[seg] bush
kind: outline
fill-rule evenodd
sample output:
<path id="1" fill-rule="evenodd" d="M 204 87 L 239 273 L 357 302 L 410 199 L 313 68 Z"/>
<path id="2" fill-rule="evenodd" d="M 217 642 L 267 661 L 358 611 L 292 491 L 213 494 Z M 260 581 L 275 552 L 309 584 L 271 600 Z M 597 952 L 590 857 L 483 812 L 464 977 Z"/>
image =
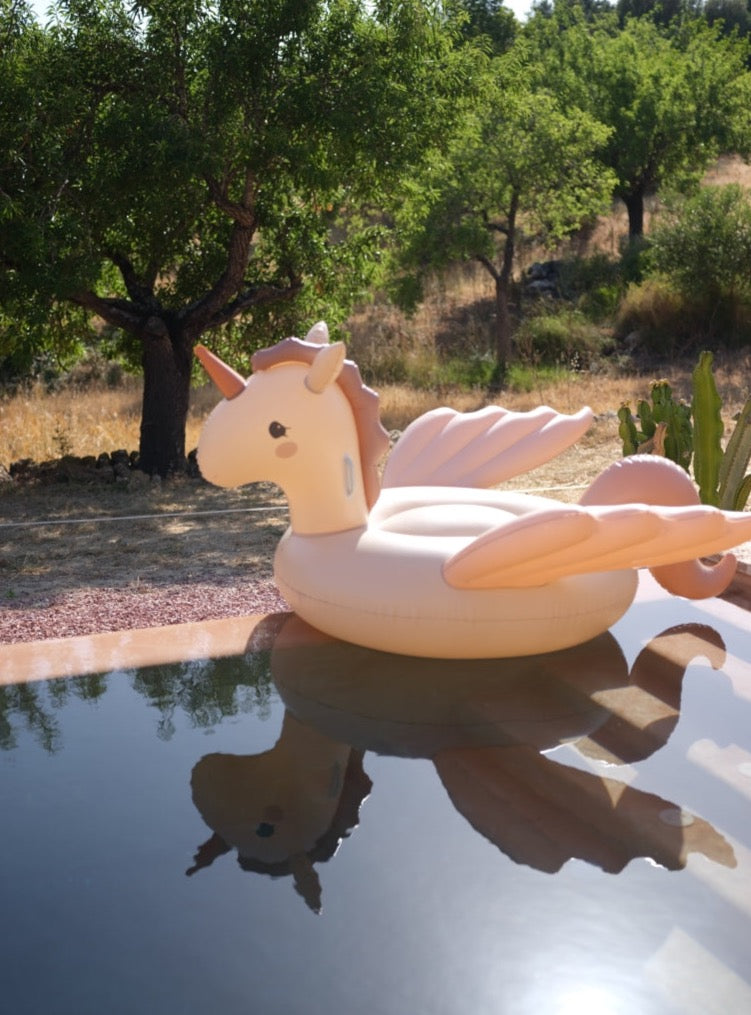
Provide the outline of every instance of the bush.
<path id="1" fill-rule="evenodd" d="M 620 263 L 603 254 L 596 254 L 588 258 L 576 258 L 562 261 L 559 273 L 559 289 L 564 299 L 575 301 L 578 308 L 588 319 L 595 321 L 601 321 L 611 318 L 617 309 L 623 291 L 622 270 Z"/>
<path id="2" fill-rule="evenodd" d="M 665 277 L 654 276 L 640 285 L 629 288 L 620 305 L 614 323 L 614 338 L 618 344 L 629 339 L 630 352 L 639 350 L 662 359 L 694 353 L 705 345 L 733 347 L 751 344 L 751 303 L 734 303 L 726 301 L 709 311 L 704 301 L 681 293 Z"/>
<path id="3" fill-rule="evenodd" d="M 701 327 L 697 326 L 696 313 L 688 301 L 663 278 L 655 277 L 629 287 L 619 307 L 614 324 L 614 338 L 619 342 L 629 339 L 633 345 L 648 353 L 664 356 L 681 354 L 700 339 Z"/>
<path id="4" fill-rule="evenodd" d="M 600 353 L 602 345 L 602 336 L 599 330 L 580 313 L 568 311 L 562 311 L 557 313 L 543 313 L 523 320 L 514 337 L 520 359 L 524 363 L 530 365 L 542 364 L 563 366 L 569 369 L 587 369 Z"/>
<path id="5" fill-rule="evenodd" d="M 720 337 L 727 343 L 748 342 L 751 325 L 751 199 L 739 185 L 707 186 L 690 198 L 673 198 L 667 202 L 663 216 L 651 235 L 651 255 L 656 273 L 664 277 L 702 319 L 702 329 L 706 337 Z"/>

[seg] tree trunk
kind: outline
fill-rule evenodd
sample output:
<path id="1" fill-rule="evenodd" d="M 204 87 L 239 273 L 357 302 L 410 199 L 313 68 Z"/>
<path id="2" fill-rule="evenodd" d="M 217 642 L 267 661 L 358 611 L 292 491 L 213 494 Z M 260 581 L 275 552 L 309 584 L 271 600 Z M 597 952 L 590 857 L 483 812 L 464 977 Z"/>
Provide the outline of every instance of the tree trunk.
<path id="1" fill-rule="evenodd" d="M 189 401 L 192 358 L 192 342 L 178 322 L 152 317 L 147 322 L 142 333 L 143 352 L 142 357 L 144 380 L 139 457 L 139 467 L 149 475 L 157 474 L 162 477 L 184 470 L 186 462 L 185 433 Z"/>
<path id="2" fill-rule="evenodd" d="M 640 190 L 623 196 L 623 199 L 627 209 L 629 229 L 629 238 L 632 239 L 642 237 L 644 229 L 644 193 Z"/>
<path id="3" fill-rule="evenodd" d="M 495 327 L 496 349 L 496 362 L 500 372 L 504 374 L 511 356 L 511 319 L 509 311 L 509 301 L 508 296 L 509 282 L 502 271 L 495 277 L 495 297 L 496 319 Z"/>
<path id="4" fill-rule="evenodd" d="M 512 328 L 509 310 L 509 294 L 515 257 L 516 223 L 519 201 L 518 191 L 514 190 L 511 195 L 505 231 L 500 272 L 495 277 L 496 331 L 496 364 L 498 379 L 502 381 L 511 357 L 511 336 Z"/>

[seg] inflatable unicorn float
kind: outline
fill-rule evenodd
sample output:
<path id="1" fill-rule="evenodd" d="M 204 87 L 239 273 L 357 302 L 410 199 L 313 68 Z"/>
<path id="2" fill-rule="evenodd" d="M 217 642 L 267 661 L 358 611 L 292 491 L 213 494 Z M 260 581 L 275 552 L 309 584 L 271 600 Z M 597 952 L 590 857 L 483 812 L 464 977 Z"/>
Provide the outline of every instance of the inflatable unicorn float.
<path id="1" fill-rule="evenodd" d="M 606 630 L 627 611 L 636 593 L 639 567 L 647 567 L 668 592 L 696 599 L 717 595 L 728 586 L 737 568 L 731 553 L 710 566 L 699 559 L 751 540 L 751 515 L 702 505 L 690 476 L 671 461 L 657 456 L 631 456 L 608 467 L 587 489 L 578 504 L 491 488 L 552 458 L 579 439 L 592 423 L 591 409 L 567 416 L 545 406 L 519 414 L 494 405 L 468 414 L 440 407 L 411 422 L 396 444 L 379 479 L 378 464 L 390 441 L 379 420 L 378 395 L 364 385 L 342 342 L 330 343 L 327 326 L 319 321 L 302 340 L 291 337 L 255 354 L 247 381 L 201 345 L 195 352 L 224 397 L 207 419 L 197 447 L 201 474 L 213 484 L 230 488 L 265 479 L 281 487 L 289 501 L 290 525 L 275 551 L 274 574 L 280 592 L 297 615 L 326 634 L 373 649 L 434 658 L 491 658 L 529 655 L 578 645 Z"/>

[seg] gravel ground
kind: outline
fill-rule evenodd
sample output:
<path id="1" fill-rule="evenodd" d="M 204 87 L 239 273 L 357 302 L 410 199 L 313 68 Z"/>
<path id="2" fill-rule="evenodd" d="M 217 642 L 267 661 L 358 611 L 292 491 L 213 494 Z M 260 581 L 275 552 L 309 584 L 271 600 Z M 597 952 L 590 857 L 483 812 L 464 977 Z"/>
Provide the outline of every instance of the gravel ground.
<path id="1" fill-rule="evenodd" d="M 272 580 L 273 549 L 287 525 L 286 507 L 276 488 L 259 487 L 249 492 L 217 491 L 201 483 L 180 480 L 152 488 L 107 489 L 58 485 L 0 491 L 0 644 L 164 625 L 288 609 Z"/>
<path id="2" fill-rule="evenodd" d="M 126 630 L 236 616 L 284 611 L 289 608 L 271 580 L 244 581 L 233 585 L 206 582 L 170 585 L 138 591 L 104 586 L 65 592 L 48 602 L 41 602 L 30 608 L 21 603 L 3 607 L 0 611 L 0 643 L 32 641 L 89 634 L 105 631 Z"/>

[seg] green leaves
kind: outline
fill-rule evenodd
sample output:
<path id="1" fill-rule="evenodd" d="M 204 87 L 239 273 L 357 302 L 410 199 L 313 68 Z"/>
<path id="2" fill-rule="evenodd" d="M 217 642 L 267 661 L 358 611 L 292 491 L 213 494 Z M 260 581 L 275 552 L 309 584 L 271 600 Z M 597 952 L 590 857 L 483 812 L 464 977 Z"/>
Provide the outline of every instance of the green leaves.
<path id="1" fill-rule="evenodd" d="M 612 129 L 602 158 L 617 176 L 616 192 L 629 206 L 632 231 L 641 230 L 644 198 L 662 187 L 687 188 L 697 185 L 701 175 L 720 151 L 747 151 L 751 124 L 750 81 L 746 66 L 748 43 L 736 38 L 724 38 L 699 17 L 688 24 L 662 28 L 649 16 L 627 19 L 620 28 L 607 14 L 587 24 L 582 17 L 564 18 L 557 13 L 551 24 L 537 15 L 531 21 L 527 33 L 530 46 L 537 46 L 549 86 L 560 96 L 563 104 L 583 108 Z"/>
<path id="2" fill-rule="evenodd" d="M 0 84 L 12 103 L 0 109 L 0 151 L 5 151 L 0 202 L 0 256 L 13 264 L 0 289 L 0 297 L 25 316 L 33 294 L 35 307 L 70 300 L 137 334 L 144 320 L 155 314 L 198 331 L 251 308 L 255 293 L 287 299 L 308 288 L 311 302 L 329 300 L 334 311 L 361 288 L 375 259 L 371 207 L 384 212 L 456 113 L 452 101 L 463 90 L 469 73 L 454 46 L 455 32 L 441 10 L 414 0 L 375 7 L 359 0 L 225 0 L 220 5 L 197 0 L 141 0 L 136 4 L 107 0 L 68 0 L 58 3 L 48 29 L 29 22 L 15 25 L 10 59 L 0 65 Z M 3 11 L 0 28 L 10 29 Z"/>
<path id="3" fill-rule="evenodd" d="M 720 300 L 731 301 L 737 298 L 751 299 L 751 201 L 745 191 L 736 184 L 721 187 L 706 186 L 690 198 L 671 197 L 666 201 L 665 209 L 651 235 L 652 255 L 656 269 L 668 277 L 680 292 L 694 299 L 704 299 L 711 311 Z"/>
<path id="4" fill-rule="evenodd" d="M 477 260 L 488 270 L 496 289 L 497 353 L 500 360 L 507 356 L 509 345 L 508 293 L 517 247 L 523 237 L 551 245 L 608 206 L 615 179 L 598 158 L 610 130 L 581 108 L 565 107 L 544 81 L 541 59 L 522 37 L 501 57 L 490 60 L 473 53 L 476 71 L 473 92 L 465 94 L 454 130 L 434 148 L 422 174 L 415 181 L 396 219 L 399 247 L 396 272 L 400 292 L 416 299 L 415 275 L 460 260 Z"/>

